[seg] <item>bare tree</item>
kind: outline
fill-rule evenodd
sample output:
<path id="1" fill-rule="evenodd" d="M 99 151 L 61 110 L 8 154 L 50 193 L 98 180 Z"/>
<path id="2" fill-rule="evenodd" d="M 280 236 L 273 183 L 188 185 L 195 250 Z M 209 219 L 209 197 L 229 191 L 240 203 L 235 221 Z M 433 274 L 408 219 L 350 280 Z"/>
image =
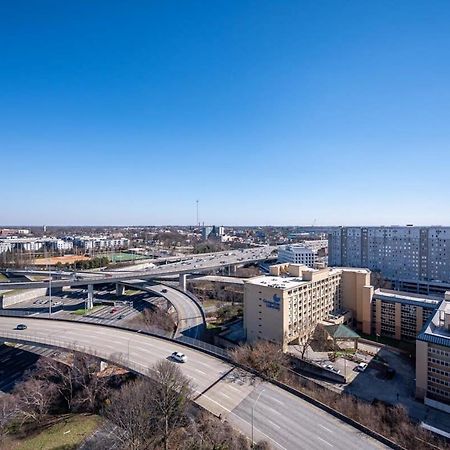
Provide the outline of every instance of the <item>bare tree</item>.
<path id="1" fill-rule="evenodd" d="M 301 332 L 301 336 L 299 340 L 298 346 L 301 358 L 301 359 L 305 359 L 306 353 L 311 344 L 314 339 L 316 329 L 316 325 L 308 321 L 306 321 L 302 326 Z"/>
<path id="2" fill-rule="evenodd" d="M 55 385 L 52 383 L 48 383 L 43 380 L 33 378 L 29 378 L 18 385 L 14 390 L 14 394 L 17 399 L 19 415 L 23 422 L 31 422 L 40 423 L 42 420 L 48 413 L 55 400 L 57 394 L 56 393 Z"/>
<path id="3" fill-rule="evenodd" d="M 59 394 L 64 400 L 69 411 L 76 410 L 81 410 L 91 412 L 96 411 L 99 401 L 105 399 L 106 391 L 107 379 L 98 376 L 99 364 L 99 359 L 89 355 L 75 352 L 71 364 L 66 364 L 47 358 L 42 358 L 38 361 L 36 370 L 33 375 L 37 379 L 44 380 L 48 383 L 53 383 Z"/>
<path id="4" fill-rule="evenodd" d="M 18 407 L 16 398 L 12 395 L 4 395 L 0 397 L 0 444 L 3 439 L 9 432 L 10 427 L 11 423 L 17 415 L 18 411 Z"/>
<path id="5" fill-rule="evenodd" d="M 187 409 L 193 393 L 192 385 L 189 379 L 185 377 L 177 365 L 166 360 L 162 360 L 153 367 L 151 371 L 155 384 L 150 394 L 152 406 L 153 415 L 157 428 L 161 431 L 164 449 L 168 450 L 170 436 L 174 429 L 180 425 L 186 418 L 187 413 Z"/>
<path id="6" fill-rule="evenodd" d="M 278 378 L 282 376 L 286 367 L 288 366 L 287 359 L 280 346 L 266 341 L 258 341 L 257 343 L 250 345 L 246 345 L 240 346 L 230 351 L 231 356 L 235 362 L 244 366 L 252 368 L 265 375 L 271 378 Z"/>
<path id="7" fill-rule="evenodd" d="M 103 400 L 106 396 L 107 392 L 107 385 L 108 379 L 105 377 L 99 376 L 99 359 L 92 356 L 79 353 L 75 353 L 73 363 L 71 367 L 76 386 L 76 391 L 74 401 L 77 409 L 89 412 L 93 412 L 97 409 L 99 401 Z"/>
<path id="8" fill-rule="evenodd" d="M 123 447 L 132 450 L 138 450 L 150 448 L 150 443 L 155 439 L 152 418 L 151 404 L 149 394 L 153 387 L 152 383 L 146 379 L 138 379 L 125 385 L 116 393 L 111 397 L 109 405 L 105 411 L 106 418 L 115 425 L 114 434 Z"/>

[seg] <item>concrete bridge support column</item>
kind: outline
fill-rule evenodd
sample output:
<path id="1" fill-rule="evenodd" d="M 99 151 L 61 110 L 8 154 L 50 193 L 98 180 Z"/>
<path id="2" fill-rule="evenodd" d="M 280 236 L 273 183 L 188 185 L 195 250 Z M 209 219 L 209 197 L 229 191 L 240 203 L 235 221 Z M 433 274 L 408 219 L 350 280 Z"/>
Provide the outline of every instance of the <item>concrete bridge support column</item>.
<path id="1" fill-rule="evenodd" d="M 184 291 L 186 291 L 186 274 L 180 274 L 179 277 L 179 287 Z"/>
<path id="2" fill-rule="evenodd" d="M 125 287 L 124 285 L 120 283 L 116 283 L 116 296 L 121 296 L 125 294 Z"/>
<path id="3" fill-rule="evenodd" d="M 229 275 L 231 276 L 236 274 L 236 270 L 237 266 L 235 265 L 230 265 L 229 268 Z"/>
<path id="4" fill-rule="evenodd" d="M 94 292 L 93 285 L 91 284 L 89 285 L 88 286 L 88 291 L 87 304 L 87 308 L 88 310 L 93 308 Z"/>

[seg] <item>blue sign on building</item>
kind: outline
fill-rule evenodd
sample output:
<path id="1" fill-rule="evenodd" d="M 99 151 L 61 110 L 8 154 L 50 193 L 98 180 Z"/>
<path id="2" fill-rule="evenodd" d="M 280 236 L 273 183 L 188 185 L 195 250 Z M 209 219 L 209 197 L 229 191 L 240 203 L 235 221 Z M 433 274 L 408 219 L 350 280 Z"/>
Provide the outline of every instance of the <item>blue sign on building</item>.
<path id="1" fill-rule="evenodd" d="M 266 307 L 278 310 L 280 310 L 281 298 L 275 294 L 274 294 L 272 298 L 273 299 L 268 300 L 264 299 L 263 302 L 265 303 Z"/>

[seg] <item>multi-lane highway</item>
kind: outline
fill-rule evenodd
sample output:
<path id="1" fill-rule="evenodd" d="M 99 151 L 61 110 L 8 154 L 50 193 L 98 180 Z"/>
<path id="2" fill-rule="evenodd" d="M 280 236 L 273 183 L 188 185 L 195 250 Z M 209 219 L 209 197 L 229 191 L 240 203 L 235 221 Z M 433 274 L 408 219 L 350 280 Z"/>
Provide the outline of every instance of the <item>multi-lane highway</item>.
<path id="1" fill-rule="evenodd" d="M 272 253 L 277 248 L 270 246 L 247 249 L 234 250 L 226 252 L 220 252 L 205 256 L 200 254 L 183 261 L 158 266 L 140 271 L 120 272 L 96 272 L 95 275 L 89 274 L 89 278 L 83 279 L 83 274 L 69 279 L 53 280 L 51 285 L 55 288 L 67 286 L 79 286 L 119 282 L 135 279 L 151 279 L 159 276 L 208 271 L 230 266 L 265 260 L 273 256 Z M 49 282 L 40 280 L 42 281 L 24 282 L 4 282 L 0 283 L 0 290 L 17 289 L 28 289 L 33 288 L 48 287 Z"/>
<path id="2" fill-rule="evenodd" d="M 171 342 L 134 332 L 77 322 L 65 322 L 52 320 L 0 317 L 0 339 L 7 341 L 46 345 L 65 349 L 82 351 L 130 368 L 137 372 L 145 374 L 154 363 L 169 356 L 173 351 L 181 351 L 187 355 L 188 362 L 179 366 L 185 374 L 195 383 L 196 402 L 216 414 L 220 414 L 246 435 L 251 437 L 251 418 L 253 410 L 255 439 L 267 439 L 275 449 L 317 449 L 330 448 L 352 450 L 385 448 L 382 444 L 366 436 L 347 424 L 281 389 L 263 382 L 219 359 L 175 342 Z M 27 325 L 27 329 L 22 331 L 15 330 L 18 321 Z"/>

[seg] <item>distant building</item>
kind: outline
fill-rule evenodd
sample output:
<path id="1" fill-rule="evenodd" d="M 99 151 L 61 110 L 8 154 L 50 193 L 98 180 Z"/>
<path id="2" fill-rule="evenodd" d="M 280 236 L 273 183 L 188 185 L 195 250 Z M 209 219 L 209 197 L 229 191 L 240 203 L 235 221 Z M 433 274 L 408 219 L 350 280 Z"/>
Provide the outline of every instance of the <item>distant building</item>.
<path id="1" fill-rule="evenodd" d="M 427 284 L 431 282 L 439 282 L 450 283 L 450 227 L 439 227 L 391 226 L 387 227 L 341 227 L 331 230 L 328 236 L 329 242 L 328 250 L 329 254 L 329 266 L 359 267 L 365 267 L 375 271 L 380 271 L 385 278 L 396 282 L 395 287 L 401 288 L 416 289 L 419 293 L 428 289 Z"/>
<path id="2" fill-rule="evenodd" d="M 444 298 L 427 323 L 424 329 L 417 338 L 416 343 L 416 397 L 421 400 L 427 405 L 444 411 L 450 414 L 450 292 L 447 292 Z"/>
<path id="3" fill-rule="evenodd" d="M 224 227 L 222 226 L 203 226 L 202 231 L 202 239 L 205 240 L 211 239 L 216 240 L 221 240 L 221 239 L 225 234 Z"/>
<path id="4" fill-rule="evenodd" d="M 28 229 L 15 229 L 3 228 L 5 229 L 0 229 L 0 237 L 15 236 L 21 236 L 30 234 L 30 230 Z"/>
<path id="5" fill-rule="evenodd" d="M 96 251 L 101 250 L 124 249 L 129 247 L 129 239 L 125 238 L 119 238 L 97 237 L 84 236 L 82 237 L 74 237 L 74 245 L 87 251 L 95 250 Z"/>
<path id="6" fill-rule="evenodd" d="M 319 256 L 319 251 L 326 248 L 328 244 L 328 240 L 312 240 L 306 241 L 300 244 L 291 244 L 279 248 L 278 253 L 278 261 L 281 263 L 303 264 L 309 267 L 315 268 L 319 268 L 319 262 L 322 266 L 326 266 L 326 262 L 324 257 Z"/>

